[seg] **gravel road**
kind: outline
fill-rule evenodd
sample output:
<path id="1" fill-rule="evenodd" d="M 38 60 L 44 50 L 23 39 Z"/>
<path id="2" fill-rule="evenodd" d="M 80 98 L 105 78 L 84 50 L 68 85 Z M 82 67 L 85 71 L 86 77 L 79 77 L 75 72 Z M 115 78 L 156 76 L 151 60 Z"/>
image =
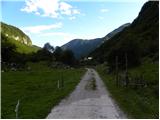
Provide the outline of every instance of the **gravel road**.
<path id="1" fill-rule="evenodd" d="M 98 74 L 94 69 L 87 69 L 87 71 L 80 82 L 77 86 L 75 90 L 66 98 L 61 101 L 58 105 L 53 108 L 47 117 L 47 119 L 117 119 L 126 118 L 125 114 L 123 113 L 115 103 L 113 99 L 110 97 L 109 93 L 106 88 L 104 84 Z"/>

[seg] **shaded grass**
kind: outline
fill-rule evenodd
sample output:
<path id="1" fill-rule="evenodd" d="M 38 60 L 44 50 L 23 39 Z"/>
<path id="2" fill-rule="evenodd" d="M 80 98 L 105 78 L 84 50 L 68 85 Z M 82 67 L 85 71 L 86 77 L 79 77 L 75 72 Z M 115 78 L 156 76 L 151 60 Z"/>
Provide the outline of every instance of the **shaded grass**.
<path id="1" fill-rule="evenodd" d="M 81 77 L 84 73 L 84 69 L 63 70 L 61 69 L 52 70 L 48 68 L 46 71 L 47 67 L 43 70 L 42 66 L 41 69 L 36 71 L 36 69 L 32 69 L 32 71 L 26 71 L 8 72 L 2 73 L 2 91 L 1 95 L 2 95 L 1 99 L 2 107 L 1 105 L 2 118 L 15 118 L 15 114 L 14 110 L 17 103 L 18 99 L 20 99 L 19 114 L 19 118 L 33 118 L 31 119 L 38 118 L 45 118 L 50 111 L 52 107 L 59 103 L 61 99 L 62 99 L 71 93 L 79 82 Z M 62 79 L 63 77 L 64 81 L 64 87 L 60 89 L 57 88 L 57 81 Z M 34 68 L 37 68 L 34 66 L 33 64 Z"/>
<path id="2" fill-rule="evenodd" d="M 147 87 L 143 88 L 139 88 L 135 89 L 127 87 L 117 87 L 116 84 L 115 80 L 115 76 L 111 74 L 106 74 L 104 71 L 104 67 L 98 67 L 97 69 L 107 87 L 111 94 L 111 95 L 116 101 L 122 110 L 127 114 L 129 118 L 158 118 L 159 116 L 159 92 L 158 94 L 159 88 L 159 79 L 158 68 L 158 64 L 146 63 L 136 68 L 130 69 L 129 71 L 132 75 L 133 76 L 137 76 L 135 75 L 144 73 L 144 79 L 145 79 L 147 83 Z"/>

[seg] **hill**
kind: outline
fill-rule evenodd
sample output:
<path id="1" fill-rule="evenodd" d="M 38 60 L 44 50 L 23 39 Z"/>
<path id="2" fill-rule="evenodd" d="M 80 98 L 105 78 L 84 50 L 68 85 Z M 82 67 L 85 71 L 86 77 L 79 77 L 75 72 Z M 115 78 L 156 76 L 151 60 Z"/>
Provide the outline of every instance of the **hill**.
<path id="1" fill-rule="evenodd" d="M 159 49 L 159 5 L 158 1 L 156 2 L 150 1 L 146 3 L 145 3 L 140 12 L 137 18 L 134 20 L 130 26 L 124 29 L 110 39 L 106 41 L 99 47 L 90 54 L 96 62 L 101 63 L 107 62 L 111 68 L 115 68 L 115 59 L 117 55 L 118 59 L 118 60 L 121 67 L 124 66 L 124 63 L 127 56 L 128 62 L 128 66 L 130 67 L 135 66 L 141 63 L 142 60 L 147 57 L 151 58 L 154 61 L 158 61 Z"/>
<path id="2" fill-rule="evenodd" d="M 79 58 L 87 56 L 88 54 L 94 50 L 99 46 L 105 41 L 109 39 L 119 32 L 121 31 L 126 27 L 130 25 L 130 23 L 127 23 L 114 30 L 105 36 L 106 37 L 93 39 L 88 40 L 80 39 L 75 39 L 67 43 L 61 47 L 61 48 L 65 50 L 65 49 L 69 49 L 72 50 L 75 56 L 75 57 L 79 59 Z"/>
<path id="3" fill-rule="evenodd" d="M 87 40 L 79 39 L 75 39 L 69 42 L 61 47 L 63 50 L 68 50 L 66 49 L 72 50 L 75 56 L 75 57 L 79 59 L 80 58 L 88 55 L 88 53 L 89 53 L 97 47 L 97 45 L 101 44 L 102 43 L 102 39 L 100 38 L 96 38 L 98 39 Z"/>
<path id="4" fill-rule="evenodd" d="M 2 21 L 1 24 L 2 34 L 3 34 L 7 37 L 19 42 L 29 46 L 33 45 L 32 44 L 32 42 L 29 37 L 18 28 L 4 23 Z"/>
<path id="5" fill-rule="evenodd" d="M 30 38 L 18 28 L 4 23 L 2 21 L 1 24 L 1 29 L 2 47 L 6 47 L 5 46 L 7 42 L 11 44 L 15 45 L 17 52 L 22 53 L 28 53 L 35 52 L 39 49 L 40 49 L 39 47 L 32 45 L 32 42 Z"/>

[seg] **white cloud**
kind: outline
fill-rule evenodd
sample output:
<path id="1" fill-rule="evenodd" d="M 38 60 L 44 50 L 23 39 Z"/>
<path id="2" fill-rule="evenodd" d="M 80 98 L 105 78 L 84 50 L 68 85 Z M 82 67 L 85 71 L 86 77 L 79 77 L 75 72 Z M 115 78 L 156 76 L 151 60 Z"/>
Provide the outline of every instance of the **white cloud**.
<path id="1" fill-rule="evenodd" d="M 47 33 L 44 33 L 39 36 L 65 36 L 70 35 L 68 33 L 58 32 L 51 32 Z"/>
<path id="2" fill-rule="evenodd" d="M 53 29 L 61 28 L 62 27 L 62 23 L 59 22 L 59 23 L 48 25 L 43 25 L 33 26 L 23 27 L 22 30 L 27 33 L 41 33 L 43 31 Z"/>
<path id="3" fill-rule="evenodd" d="M 77 17 L 73 16 L 68 18 L 71 20 L 77 19 L 75 18 Z"/>
<path id="4" fill-rule="evenodd" d="M 80 11 L 76 9 L 74 9 L 73 12 L 73 14 L 80 14 Z"/>
<path id="5" fill-rule="evenodd" d="M 40 13 L 39 12 L 35 12 L 36 15 L 40 15 Z"/>
<path id="6" fill-rule="evenodd" d="M 71 15 L 72 11 L 71 12 L 72 6 L 64 2 L 62 2 L 58 5 L 61 7 L 59 7 L 62 14 L 69 15 Z"/>
<path id="7" fill-rule="evenodd" d="M 71 5 L 65 2 L 61 2 L 60 0 L 25 0 L 25 5 L 21 10 L 21 11 L 29 13 L 33 13 L 37 15 L 44 16 L 48 17 L 57 18 L 62 15 L 73 15 L 80 14 L 80 11 L 75 8 Z"/>
<path id="8" fill-rule="evenodd" d="M 73 34 L 62 32 L 47 32 L 49 33 L 44 33 L 39 35 L 45 37 L 53 36 L 57 36 L 64 37 L 62 38 L 69 40 L 67 39 L 71 40 L 76 38 L 77 36 Z"/>
<path id="9" fill-rule="evenodd" d="M 109 11 L 108 9 L 101 9 L 100 12 L 105 13 Z"/>

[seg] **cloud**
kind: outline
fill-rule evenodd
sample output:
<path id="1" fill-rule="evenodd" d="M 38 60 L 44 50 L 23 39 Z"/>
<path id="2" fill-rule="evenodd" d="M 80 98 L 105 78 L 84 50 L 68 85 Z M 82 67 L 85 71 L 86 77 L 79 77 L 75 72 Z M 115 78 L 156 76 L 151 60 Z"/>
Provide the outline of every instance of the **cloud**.
<path id="1" fill-rule="evenodd" d="M 70 40 L 77 37 L 76 36 L 76 35 L 68 33 L 62 32 L 47 32 L 49 33 L 44 33 L 39 35 L 44 37 L 53 36 L 59 36 L 63 37 L 67 39 L 71 39 Z"/>
<path id="2" fill-rule="evenodd" d="M 80 14 L 80 11 L 76 9 L 74 9 L 73 12 L 73 14 Z"/>
<path id="3" fill-rule="evenodd" d="M 67 15 L 71 15 L 72 13 L 72 9 L 71 11 L 72 7 L 72 6 L 64 2 L 61 2 L 59 5 L 60 11 L 61 13 Z"/>
<path id="4" fill-rule="evenodd" d="M 77 17 L 73 16 L 68 18 L 71 20 L 77 19 L 75 18 Z"/>
<path id="5" fill-rule="evenodd" d="M 80 14 L 80 11 L 79 10 L 75 8 L 71 5 L 65 2 L 61 2 L 60 0 L 25 0 L 25 5 L 21 10 L 21 11 L 29 13 L 33 13 L 37 15 L 48 17 L 57 18 L 62 15 L 73 15 Z"/>
<path id="6" fill-rule="evenodd" d="M 59 23 L 48 25 L 43 25 L 33 26 L 23 27 L 22 30 L 27 33 L 41 33 L 43 31 L 53 29 L 61 28 L 62 27 L 62 23 L 60 21 Z"/>
<path id="7" fill-rule="evenodd" d="M 105 13 L 109 11 L 108 9 L 101 9 L 100 12 Z"/>

